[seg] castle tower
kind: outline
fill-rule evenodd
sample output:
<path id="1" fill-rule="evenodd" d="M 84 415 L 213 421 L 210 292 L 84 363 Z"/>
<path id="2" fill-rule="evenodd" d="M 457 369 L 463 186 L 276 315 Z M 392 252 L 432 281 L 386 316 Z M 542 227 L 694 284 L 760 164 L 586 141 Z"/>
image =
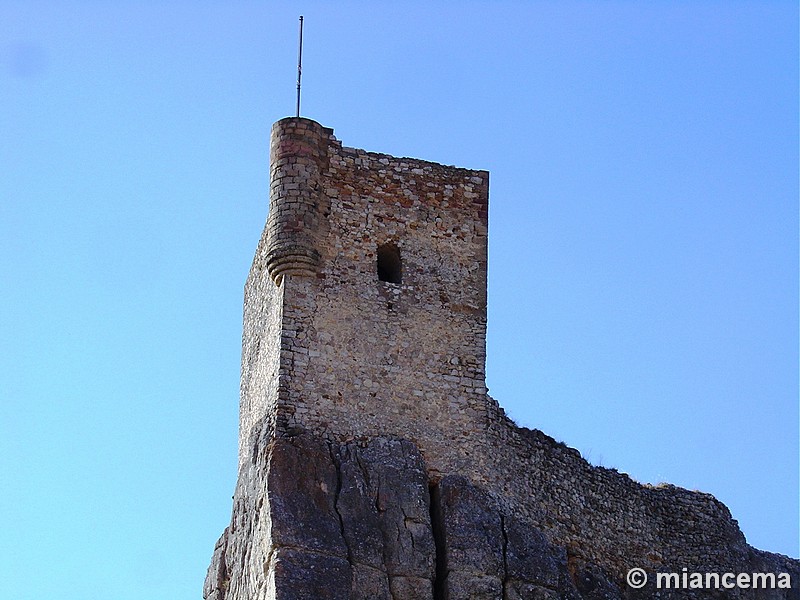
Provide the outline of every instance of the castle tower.
<path id="1" fill-rule="evenodd" d="M 488 173 L 342 147 L 331 130 L 305 118 L 285 118 L 272 128 L 270 213 L 246 287 L 241 403 L 240 462 L 246 457 L 248 440 L 255 425 L 266 419 L 277 436 L 301 430 L 339 440 L 389 434 L 411 440 L 419 446 L 431 469 L 452 470 L 469 459 L 461 438 L 487 426 L 485 371 Z"/>
<path id="2" fill-rule="evenodd" d="M 758 598 L 798 599 L 800 562 L 749 547 L 727 508 L 711 495 L 668 486 L 643 486 L 618 471 L 590 465 L 574 450 L 538 431 L 515 426 L 486 391 L 485 371 L 488 173 L 343 147 L 330 130 L 309 119 L 289 118 L 272 127 L 270 213 L 245 288 L 240 410 L 239 471 L 231 522 L 217 543 L 204 587 L 205 600 L 480 600 L 515 599 L 624 600 L 659 596 L 656 573 L 772 573 L 777 588 L 759 591 Z M 716 590 L 672 589 L 668 598 L 717 597 Z M 624 576 L 633 568 L 649 573 L 647 587 L 633 589 Z M 724 597 L 743 600 L 755 597 L 751 589 L 727 590 Z"/>

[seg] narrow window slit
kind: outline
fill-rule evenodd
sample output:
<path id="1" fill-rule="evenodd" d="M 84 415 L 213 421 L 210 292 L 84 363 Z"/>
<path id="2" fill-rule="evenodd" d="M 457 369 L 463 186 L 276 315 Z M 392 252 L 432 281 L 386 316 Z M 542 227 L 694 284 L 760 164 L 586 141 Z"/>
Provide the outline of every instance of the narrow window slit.
<path id="1" fill-rule="evenodd" d="M 379 247 L 377 251 L 377 266 L 378 280 L 396 284 L 400 284 L 402 279 L 402 267 L 399 249 L 393 244 L 388 243 Z"/>

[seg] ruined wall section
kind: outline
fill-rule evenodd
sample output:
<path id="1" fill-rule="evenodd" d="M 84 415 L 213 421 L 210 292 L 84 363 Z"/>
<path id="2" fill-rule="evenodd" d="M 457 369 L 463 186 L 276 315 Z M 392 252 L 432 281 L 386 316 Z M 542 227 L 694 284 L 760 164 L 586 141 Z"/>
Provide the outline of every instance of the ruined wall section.
<path id="1" fill-rule="evenodd" d="M 326 234 L 317 238 L 318 267 L 313 276 L 287 274 L 284 280 L 283 347 L 286 371 L 291 373 L 278 417 L 279 431 L 292 433 L 304 429 L 337 440 L 391 434 L 411 440 L 421 448 L 431 471 L 453 472 L 466 469 L 473 461 L 473 451 L 484 443 L 476 436 L 486 431 L 488 419 L 485 382 L 485 361 L 488 173 L 346 148 L 328 135 L 328 169 L 323 173 L 320 205 L 327 207 Z M 388 244 L 400 251 L 401 283 L 378 280 L 377 249 Z"/>
<path id="2" fill-rule="evenodd" d="M 612 573 L 624 573 L 635 566 L 657 571 L 685 567 L 695 570 L 712 572 L 745 571 L 752 567 L 752 551 L 726 506 L 711 495 L 667 485 L 657 486 L 644 485 L 615 470 L 590 465 L 579 453 L 539 431 L 518 427 L 499 413 L 486 438 L 487 446 L 471 477 L 485 489 L 490 490 L 514 515 L 546 533 L 552 542 L 566 549 L 570 557 L 600 564 Z"/>

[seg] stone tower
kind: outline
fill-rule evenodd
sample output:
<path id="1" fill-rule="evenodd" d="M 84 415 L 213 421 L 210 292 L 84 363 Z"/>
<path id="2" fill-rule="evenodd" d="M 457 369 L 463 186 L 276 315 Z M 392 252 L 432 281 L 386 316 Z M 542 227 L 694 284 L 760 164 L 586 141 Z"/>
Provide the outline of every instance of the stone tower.
<path id="1" fill-rule="evenodd" d="M 710 495 L 674 487 L 641 485 L 615 470 L 590 466 L 578 452 L 538 431 L 517 427 L 486 392 L 485 367 L 488 173 L 343 147 L 330 130 L 309 119 L 286 118 L 272 128 L 269 215 L 245 288 L 239 439 L 239 473 L 231 522 L 216 546 L 204 589 L 205 600 L 455 600 L 590 599 L 719 597 L 719 590 L 674 588 L 665 593 L 655 588 L 657 573 L 773 573 L 773 589 L 724 589 L 724 598 L 799 598 L 800 563 L 750 547 L 726 507 Z M 651 576 L 643 588 L 628 586 L 624 575 L 636 566 Z"/>
<path id="2" fill-rule="evenodd" d="M 275 123 L 272 130 L 270 214 L 246 288 L 241 407 L 240 462 L 246 458 L 252 430 L 264 418 L 278 437 L 302 429 L 338 441 L 390 434 L 418 443 L 431 469 L 450 471 L 470 461 L 463 435 L 487 428 L 485 369 L 488 173 L 343 148 L 328 129 L 308 119 L 288 118 Z"/>

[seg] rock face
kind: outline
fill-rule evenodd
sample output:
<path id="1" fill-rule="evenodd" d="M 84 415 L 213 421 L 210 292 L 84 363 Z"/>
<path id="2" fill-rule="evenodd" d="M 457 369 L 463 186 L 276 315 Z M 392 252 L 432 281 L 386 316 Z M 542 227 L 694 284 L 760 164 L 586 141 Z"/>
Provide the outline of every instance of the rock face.
<path id="1" fill-rule="evenodd" d="M 436 552 L 431 526 L 428 482 L 422 458 L 413 443 L 379 437 L 364 445 L 330 443 L 308 434 L 282 439 L 260 438 L 252 461 L 242 473 L 236 495 L 233 520 L 217 546 L 205 588 L 205 598 L 219 600 L 234 598 L 387 598 L 431 598 Z"/>
<path id="2" fill-rule="evenodd" d="M 796 584 L 800 571 L 797 561 L 751 549 L 743 542 L 722 549 L 743 572 L 788 573 L 794 585 L 789 589 L 730 590 L 656 589 L 652 583 L 640 590 L 629 588 L 619 574 L 582 559 L 580 549 L 559 547 L 542 531 L 510 514 L 490 495 L 460 475 L 448 475 L 437 481 L 428 480 L 424 460 L 414 444 L 406 440 L 378 437 L 367 441 L 339 444 L 307 433 L 285 438 L 260 435 L 241 474 L 235 496 L 233 519 L 217 544 L 204 587 L 205 600 L 301 600 L 305 599 L 356 600 L 455 599 L 496 600 L 552 600 L 721 597 L 728 598 L 800 598 Z"/>
<path id="3" fill-rule="evenodd" d="M 218 543 L 203 593 L 208 600 L 257 599 L 412 599 L 461 598 L 487 599 L 582 598 L 569 571 L 566 552 L 550 544 L 544 534 L 504 514 L 490 496 L 459 475 L 449 475 L 434 484 L 428 480 L 422 455 L 409 441 L 379 437 L 363 443 L 337 444 L 306 434 L 282 439 L 263 438 L 237 490 L 233 521 Z M 616 592 L 616 588 L 600 574 L 603 585 Z"/>
<path id="4" fill-rule="evenodd" d="M 794 586 L 789 589 L 727 590 L 656 590 L 652 584 L 638 591 L 626 586 L 619 576 L 580 558 L 579 550 L 553 545 L 544 532 L 504 511 L 491 496 L 460 475 L 448 475 L 436 482 L 428 480 L 424 460 L 415 445 L 406 440 L 378 437 L 365 442 L 341 444 L 307 434 L 284 438 L 260 437 L 252 451 L 252 460 L 240 474 L 231 523 L 217 543 L 203 590 L 205 600 L 417 600 L 552 600 L 721 597 L 730 598 L 799 598 L 796 582 L 800 574 L 797 561 L 751 549 L 744 543 L 723 549 L 726 553 L 743 555 L 736 563 L 747 568 L 746 572 L 788 573 Z"/>
<path id="5" fill-rule="evenodd" d="M 727 508 L 712 496 L 669 486 L 643 486 L 615 470 L 592 467 L 574 450 L 538 431 L 517 427 L 486 392 L 485 367 L 488 173 L 343 147 L 331 130 L 309 120 L 288 118 L 272 126 L 270 214 L 245 287 L 239 444 L 239 473 L 231 522 L 216 547 L 204 590 L 205 600 L 368 599 L 601 599 L 665 597 L 798 598 L 799 562 L 750 548 Z M 696 573 L 772 574 L 772 589 L 696 585 Z M 650 577 L 642 588 L 627 584 L 626 574 L 637 567 Z"/>

